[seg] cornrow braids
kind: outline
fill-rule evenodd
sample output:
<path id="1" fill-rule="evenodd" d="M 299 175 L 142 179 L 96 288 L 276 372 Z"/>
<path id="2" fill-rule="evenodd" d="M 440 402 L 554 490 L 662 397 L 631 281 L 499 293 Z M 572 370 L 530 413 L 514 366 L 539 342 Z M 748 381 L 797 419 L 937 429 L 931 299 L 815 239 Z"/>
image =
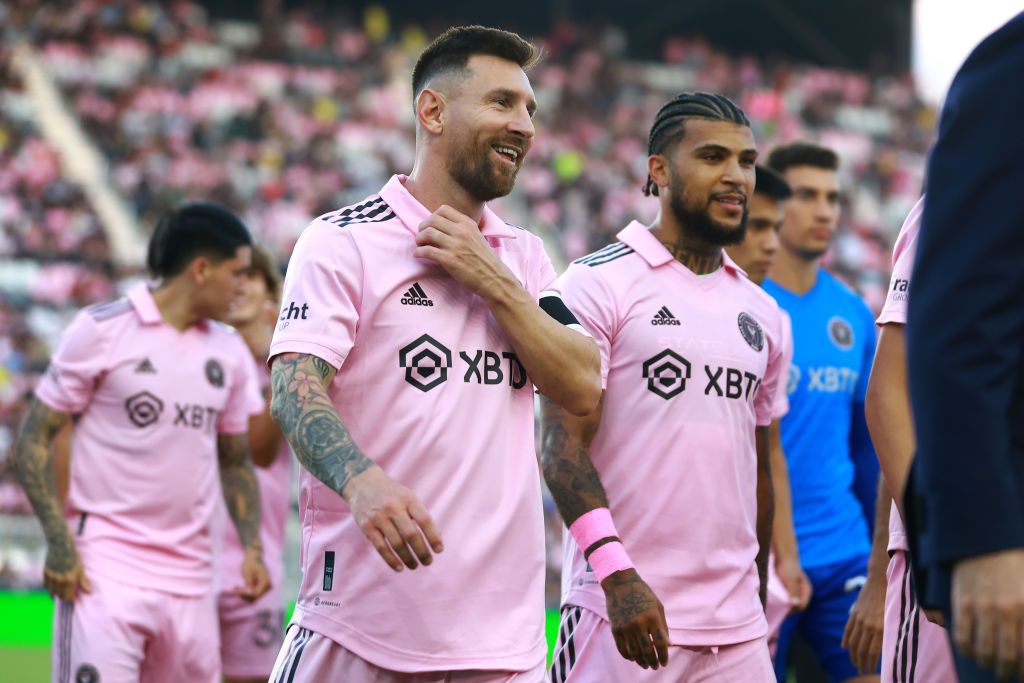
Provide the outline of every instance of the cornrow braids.
<path id="1" fill-rule="evenodd" d="M 685 124 L 688 119 L 697 118 L 707 120 L 728 122 L 749 127 L 750 121 L 742 110 L 730 99 L 717 93 L 697 92 L 685 92 L 678 95 L 660 109 L 650 131 L 648 145 L 648 155 L 659 154 L 671 144 L 685 136 Z M 643 189 L 646 196 L 658 196 L 658 188 L 649 174 Z"/>

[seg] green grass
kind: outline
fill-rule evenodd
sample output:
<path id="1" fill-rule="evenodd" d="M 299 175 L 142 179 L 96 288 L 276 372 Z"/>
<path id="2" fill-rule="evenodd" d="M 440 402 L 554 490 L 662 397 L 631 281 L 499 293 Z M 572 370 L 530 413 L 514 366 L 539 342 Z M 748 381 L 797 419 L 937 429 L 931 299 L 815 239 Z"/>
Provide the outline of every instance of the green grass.
<path id="1" fill-rule="evenodd" d="M 32 683 L 48 681 L 50 676 L 50 652 L 49 647 L 0 647 L 0 660 L 3 664 L 0 670 L 0 679 L 6 681 Z"/>

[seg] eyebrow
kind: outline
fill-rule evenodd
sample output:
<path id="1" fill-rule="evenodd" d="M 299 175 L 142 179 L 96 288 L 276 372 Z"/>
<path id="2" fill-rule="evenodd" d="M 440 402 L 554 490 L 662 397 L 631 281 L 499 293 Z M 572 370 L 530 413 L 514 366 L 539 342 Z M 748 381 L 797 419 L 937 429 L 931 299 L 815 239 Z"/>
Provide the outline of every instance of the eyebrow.
<path id="1" fill-rule="evenodd" d="M 491 98 L 497 96 L 502 96 L 514 100 L 525 99 L 522 94 L 514 90 L 507 88 L 497 88 L 489 91 L 485 94 L 485 98 Z M 535 113 L 538 107 L 536 100 L 530 96 L 526 98 L 526 106 L 528 111 L 531 115 Z"/>
<path id="2" fill-rule="evenodd" d="M 707 143 L 698 147 L 693 152 L 698 153 L 705 151 L 714 151 L 728 155 L 733 153 L 732 149 L 716 143 Z M 746 148 L 741 150 L 737 154 L 740 156 L 751 155 L 751 154 L 756 156 L 758 153 L 756 149 L 752 148 Z"/>

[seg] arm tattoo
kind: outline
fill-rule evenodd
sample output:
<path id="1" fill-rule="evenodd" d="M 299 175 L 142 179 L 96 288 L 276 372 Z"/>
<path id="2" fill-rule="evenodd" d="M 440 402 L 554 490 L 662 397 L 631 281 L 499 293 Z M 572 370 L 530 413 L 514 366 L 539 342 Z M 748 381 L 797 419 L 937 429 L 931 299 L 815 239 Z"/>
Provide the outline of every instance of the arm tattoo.
<path id="1" fill-rule="evenodd" d="M 721 247 L 717 247 L 710 251 L 681 242 L 674 243 L 662 242 L 674 258 L 696 274 L 701 275 L 713 272 L 719 268 L 723 263 Z"/>
<path id="2" fill-rule="evenodd" d="M 351 479 L 375 464 L 361 452 L 340 419 L 327 392 L 336 371 L 326 362 L 313 356 L 300 354 L 284 354 L 275 358 L 272 368 L 273 396 L 271 410 L 298 459 L 311 474 L 340 495 Z"/>
<path id="3" fill-rule="evenodd" d="M 608 506 L 607 498 L 597 472 L 588 455 L 589 439 L 587 435 L 577 438 L 570 434 L 565 425 L 566 415 L 562 408 L 552 401 L 541 396 L 542 432 L 541 462 L 545 480 L 562 517 L 567 526 L 571 525 L 575 520 L 590 510 Z"/>
<path id="4" fill-rule="evenodd" d="M 52 442 L 55 436 L 70 419 L 70 415 L 52 409 L 34 397 L 30 402 L 20 431 L 14 455 L 14 464 L 18 479 L 40 522 L 49 547 L 47 568 L 56 572 L 65 572 L 71 570 L 77 562 L 77 555 L 72 537 L 64 517 L 63 507 L 57 492 L 50 452 Z"/>
<path id="5" fill-rule="evenodd" d="M 261 516 L 260 497 L 257 481 L 251 458 L 247 434 L 220 434 L 217 440 L 223 494 L 228 511 L 237 531 L 244 549 L 262 552 L 260 533 Z"/>

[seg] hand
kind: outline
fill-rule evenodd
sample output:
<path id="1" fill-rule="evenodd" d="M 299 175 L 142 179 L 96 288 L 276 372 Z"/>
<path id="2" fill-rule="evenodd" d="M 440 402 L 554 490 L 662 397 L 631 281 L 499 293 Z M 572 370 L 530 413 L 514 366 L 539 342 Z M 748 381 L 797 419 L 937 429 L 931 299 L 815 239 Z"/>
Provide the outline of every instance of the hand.
<path id="1" fill-rule="evenodd" d="M 984 669 L 993 669 L 1000 679 L 1019 677 L 1024 681 L 1024 578 L 1024 549 L 1013 549 L 964 559 L 954 565 L 952 581 L 952 623 L 954 644 L 963 656 L 974 660 Z"/>
<path id="2" fill-rule="evenodd" d="M 244 586 L 236 589 L 236 593 L 248 602 L 253 602 L 270 590 L 271 584 L 269 573 L 264 563 L 261 550 L 247 550 L 241 567 Z"/>
<path id="3" fill-rule="evenodd" d="M 633 568 L 616 572 L 605 578 L 601 585 L 605 593 L 609 620 L 616 645 L 621 655 L 626 659 L 635 662 L 645 669 L 657 669 L 668 664 L 668 630 L 663 606 L 649 586 L 645 583 Z"/>
<path id="4" fill-rule="evenodd" d="M 799 612 L 805 610 L 809 604 L 813 593 L 812 584 L 803 570 L 797 557 L 787 557 L 777 556 L 775 565 L 776 573 L 789 594 L 791 605 L 791 612 Z"/>
<path id="5" fill-rule="evenodd" d="M 886 587 L 885 577 L 879 572 L 869 572 L 866 582 L 862 588 L 852 609 L 843 635 L 842 646 L 850 651 L 851 660 L 863 676 L 878 672 L 878 664 L 882 649 Z"/>
<path id="6" fill-rule="evenodd" d="M 412 491 L 387 476 L 379 466 L 373 466 L 351 479 L 344 489 L 343 493 L 360 528 L 382 557 L 395 572 L 402 571 L 403 564 L 411 570 L 417 568 L 419 564 L 428 565 L 432 562 L 431 547 L 436 554 L 443 551 L 442 538 L 431 517 Z"/>
<path id="7" fill-rule="evenodd" d="M 501 281 L 511 275 L 487 243 L 475 221 L 447 205 L 443 205 L 420 224 L 416 240 L 417 246 L 414 252 L 415 257 L 434 261 L 448 272 L 454 279 L 481 296 L 492 288 L 501 287 Z"/>
<path id="8" fill-rule="evenodd" d="M 65 601 L 74 601 L 78 596 L 79 589 L 84 593 L 92 593 L 91 585 L 86 576 L 79 556 L 72 540 L 69 538 L 65 541 L 49 544 L 44 566 L 44 586 L 51 595 Z"/>

